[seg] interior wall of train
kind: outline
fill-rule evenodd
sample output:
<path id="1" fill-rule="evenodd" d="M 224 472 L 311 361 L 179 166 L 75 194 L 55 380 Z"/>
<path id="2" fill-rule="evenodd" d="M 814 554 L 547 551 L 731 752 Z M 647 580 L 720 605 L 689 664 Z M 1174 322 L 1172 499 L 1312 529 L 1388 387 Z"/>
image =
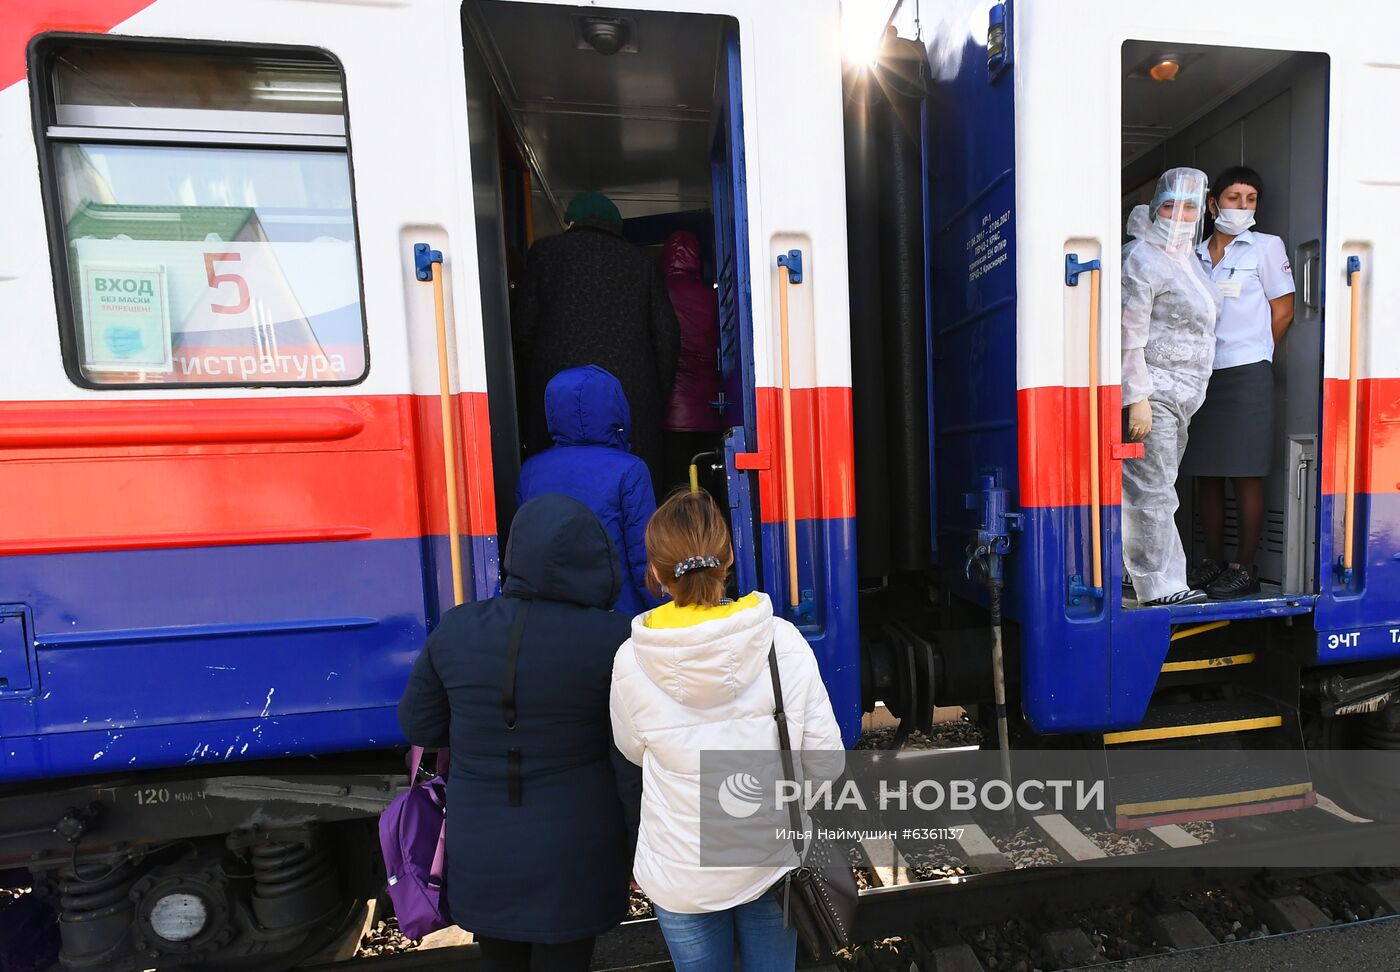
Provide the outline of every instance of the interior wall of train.
<path id="1" fill-rule="evenodd" d="M 475 203 L 498 532 L 504 537 L 513 514 L 521 460 L 520 391 L 511 344 L 511 300 L 523 277 L 531 244 L 566 230 L 565 210 L 575 193 L 600 190 L 618 206 L 626 238 L 659 259 L 662 242 L 675 230 L 690 230 L 701 240 L 704 280 L 715 285 L 721 305 L 721 346 L 714 350 L 725 377 L 725 425 L 742 425 L 743 377 L 738 345 L 738 294 L 732 291 L 733 243 L 722 239 L 716 247 L 714 178 L 730 165 L 725 107 L 734 96 L 728 54 L 740 41 L 736 21 L 723 16 L 634 10 L 596 11 L 570 6 L 474 0 L 463 5 L 462 20 L 470 119 L 471 170 Z M 722 474 L 705 482 L 713 491 L 723 490 Z"/>
<path id="2" fill-rule="evenodd" d="M 1275 428 L 1259 432 L 1271 436 L 1273 456 L 1265 494 L 1265 519 L 1257 564 L 1265 593 L 1316 593 L 1316 539 L 1320 418 L 1324 228 L 1327 172 L 1328 56 L 1314 53 L 1131 40 L 1122 45 L 1122 197 L 1124 222 L 1134 204 L 1149 202 L 1157 176 L 1171 166 L 1195 166 L 1211 179 L 1230 166 L 1245 165 L 1257 170 L 1264 184 L 1256 229 L 1284 239 L 1296 285 L 1294 321 L 1273 354 Z M 1177 523 L 1192 563 L 1206 556 L 1193 479 L 1185 474 L 1177 481 L 1181 504 Z M 1237 538 L 1234 497 L 1227 494 L 1225 545 L 1228 558 Z M 1169 61 L 1176 71 L 1169 80 L 1155 80 L 1152 70 Z"/>

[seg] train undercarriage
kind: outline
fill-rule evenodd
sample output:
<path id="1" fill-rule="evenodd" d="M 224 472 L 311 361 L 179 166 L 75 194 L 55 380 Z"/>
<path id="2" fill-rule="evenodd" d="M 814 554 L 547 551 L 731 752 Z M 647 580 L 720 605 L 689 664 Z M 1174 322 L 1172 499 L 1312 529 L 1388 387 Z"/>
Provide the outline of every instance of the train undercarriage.
<path id="1" fill-rule="evenodd" d="M 0 970 L 46 968 L 54 960 L 64 969 L 136 970 L 140 969 L 271 970 L 291 968 L 313 958 L 349 957 L 360 943 L 368 908 L 385 881 L 376 835 L 377 816 L 407 780 L 392 753 L 376 752 L 321 759 L 242 764 L 225 772 L 166 770 L 127 778 L 112 776 L 32 787 L 0 799 L 0 883 L 33 891 L 3 907 Z"/>

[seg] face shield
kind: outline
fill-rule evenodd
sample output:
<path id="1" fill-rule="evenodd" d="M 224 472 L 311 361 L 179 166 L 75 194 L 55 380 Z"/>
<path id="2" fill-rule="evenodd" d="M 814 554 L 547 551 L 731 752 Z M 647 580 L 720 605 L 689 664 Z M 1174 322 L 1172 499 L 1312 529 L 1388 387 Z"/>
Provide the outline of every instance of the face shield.
<path id="1" fill-rule="evenodd" d="M 1149 211 L 1152 227 L 1153 243 L 1172 249 L 1193 248 L 1200 240 L 1204 216 L 1207 191 L 1207 179 L 1205 173 L 1193 168 L 1182 167 L 1168 170 L 1159 179 Z"/>

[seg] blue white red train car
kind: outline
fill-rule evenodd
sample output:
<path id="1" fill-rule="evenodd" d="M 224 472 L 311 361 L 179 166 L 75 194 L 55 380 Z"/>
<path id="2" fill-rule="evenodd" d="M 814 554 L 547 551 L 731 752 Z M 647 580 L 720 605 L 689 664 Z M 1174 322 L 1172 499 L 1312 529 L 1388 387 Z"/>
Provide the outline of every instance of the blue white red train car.
<path id="1" fill-rule="evenodd" d="M 1238 4 L 1226 26 L 1209 3 L 903 1 L 893 16 L 902 38 L 843 57 L 842 32 L 873 43 L 880 29 L 833 1 L 653 0 L 604 9 L 508 0 L 266 0 L 216 7 L 190 0 L 25 0 L 0 10 L 0 175 L 8 202 L 0 249 L 0 300 L 9 334 L 0 374 L 0 873 L 59 902 L 66 967 L 290 967 L 352 929 L 374 881 L 373 818 L 403 777 L 394 707 L 423 637 L 453 597 L 442 442 L 453 452 L 467 597 L 493 595 L 520 456 L 509 326 L 510 289 L 532 238 L 561 229 L 561 198 L 601 188 L 619 202 L 629 237 L 644 247 L 685 226 L 706 238 L 721 312 L 724 435 L 706 469 L 731 510 L 740 587 L 766 589 L 810 639 L 848 743 L 877 699 L 917 726 L 940 704 L 976 705 L 993 739 L 996 685 L 1006 684 L 1009 743 L 1264 745 L 1307 751 L 1400 746 L 1400 441 L 1386 431 L 1400 412 L 1400 355 L 1384 330 L 1397 298 L 1385 262 L 1396 241 L 1395 160 L 1382 124 L 1396 89 L 1395 13 L 1369 4 L 1291 18 L 1265 2 Z M 1117 253 L 1127 207 L 1166 164 L 1216 168 L 1247 160 L 1276 185 L 1260 225 L 1286 238 L 1299 287 L 1298 318 L 1276 361 L 1281 422 L 1260 598 L 1175 608 L 1139 608 L 1120 598 L 1120 465 Z M 1286 809 L 1314 799 L 1308 766 L 1296 778 L 1241 781 L 1228 792 L 1166 793 L 1117 813 L 1120 825 Z M 451 423 L 441 421 L 433 291 L 417 277 L 416 244 L 442 252 Z M 1385 786 L 1353 795 L 1373 815 L 1398 805 Z M 1180 68 L 1169 86 L 1148 75 L 1164 59 Z M 1181 523 L 1193 549 L 1189 483 Z"/>

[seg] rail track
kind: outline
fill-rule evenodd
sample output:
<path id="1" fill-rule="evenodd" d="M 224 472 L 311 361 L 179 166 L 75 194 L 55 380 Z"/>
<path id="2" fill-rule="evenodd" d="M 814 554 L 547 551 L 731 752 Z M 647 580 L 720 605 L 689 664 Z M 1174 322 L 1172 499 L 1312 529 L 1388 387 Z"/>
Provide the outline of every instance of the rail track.
<path id="1" fill-rule="evenodd" d="M 964 822 L 961 837 L 946 846 L 947 876 L 917 879 L 922 868 L 909 862 L 924 852 L 894 841 L 894 846 L 865 846 L 860 870 L 869 887 L 862 889 L 853 949 L 833 963 L 860 972 L 907 972 L 914 963 L 924 972 L 965 972 L 1069 969 L 1103 962 L 1112 955 L 1092 929 L 1125 921 L 1157 951 L 1196 948 L 1249 937 L 1305 930 L 1400 913 L 1400 871 L 1368 868 L 1365 861 L 1348 859 L 1359 835 L 1371 847 L 1400 847 L 1400 824 L 1364 821 L 1320 797 L 1315 807 L 1266 817 L 1218 822 L 1212 839 L 1199 838 L 1179 826 L 1144 830 L 1129 851 L 1120 844 L 1110 849 L 1095 821 L 1052 814 L 1032 818 L 1026 825 L 1063 865 L 1020 866 L 994 823 Z M 630 921 L 599 940 L 594 969 L 637 970 L 669 965 L 668 955 L 654 920 Z M 477 957 L 474 945 L 459 946 L 361 958 L 316 968 L 322 972 L 359 972 L 472 967 Z M 1310 853 L 1328 864 L 1264 869 L 1256 863 L 1274 853 L 1294 852 L 1305 828 Z M 1252 928 L 1224 926 L 1209 910 L 1222 899 L 1232 900 L 1251 917 Z M 1006 950 L 989 939 L 1011 939 L 1011 962 L 1003 961 Z"/>

